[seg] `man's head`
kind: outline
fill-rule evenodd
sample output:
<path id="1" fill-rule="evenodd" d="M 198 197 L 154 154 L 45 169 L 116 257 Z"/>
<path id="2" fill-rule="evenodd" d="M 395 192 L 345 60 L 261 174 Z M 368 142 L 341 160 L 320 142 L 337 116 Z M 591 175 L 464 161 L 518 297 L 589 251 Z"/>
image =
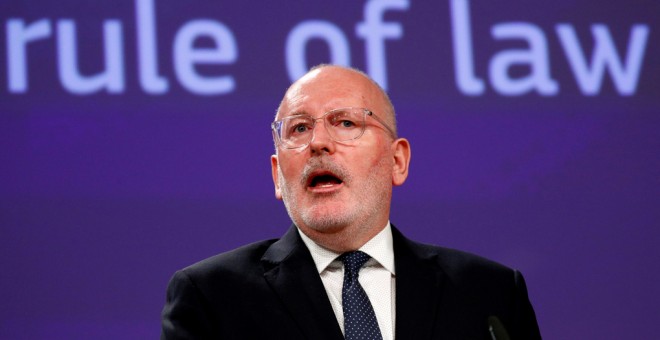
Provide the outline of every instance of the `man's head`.
<path id="1" fill-rule="evenodd" d="M 315 119 L 321 117 L 327 112 L 341 108 L 357 108 L 351 111 L 354 117 L 363 111 L 364 131 L 358 138 L 339 142 L 337 134 L 331 135 L 325 125 L 332 123 L 327 119 L 317 119 L 314 125 L 295 126 L 294 133 L 301 133 L 310 128 L 312 137 L 308 144 L 292 149 L 277 144 L 276 154 L 271 157 L 272 172 L 277 199 L 282 199 L 292 220 L 311 239 L 325 247 L 340 252 L 357 249 L 383 229 L 389 218 L 392 185 L 402 185 L 407 176 L 410 157 L 410 146 L 406 139 L 396 137 L 394 110 L 387 96 L 378 85 L 361 72 L 338 66 L 325 65 L 313 69 L 293 84 L 286 93 L 277 112 L 276 120 L 305 115 Z M 334 123 L 361 131 L 361 124 L 353 124 L 345 119 Z"/>

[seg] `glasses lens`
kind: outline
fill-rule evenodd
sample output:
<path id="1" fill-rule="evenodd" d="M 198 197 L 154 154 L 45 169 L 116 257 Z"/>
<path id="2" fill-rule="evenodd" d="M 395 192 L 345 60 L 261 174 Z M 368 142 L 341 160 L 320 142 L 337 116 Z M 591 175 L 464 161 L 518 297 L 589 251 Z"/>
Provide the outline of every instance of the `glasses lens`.
<path id="1" fill-rule="evenodd" d="M 361 109 L 347 108 L 349 109 L 339 109 L 328 112 L 325 118 L 325 125 L 328 132 L 335 141 L 347 141 L 360 137 L 364 131 L 365 127 L 365 112 Z"/>
<path id="2" fill-rule="evenodd" d="M 332 110 L 326 113 L 321 117 L 317 119 L 323 119 L 325 128 L 329 135 L 333 140 L 338 142 L 351 140 L 359 138 L 363 133 L 365 129 L 365 122 L 366 110 L 358 108 L 344 108 Z M 310 117 L 306 115 L 289 116 L 279 121 L 274 122 L 272 126 L 274 134 L 284 148 L 297 148 L 306 145 L 312 140 L 314 127 L 316 119 Z"/>
<path id="3" fill-rule="evenodd" d="M 307 143 L 311 140 L 314 122 L 309 116 L 294 116 L 282 120 L 281 123 L 279 132 L 281 141 L 286 147 L 293 148 L 301 146 Z"/>

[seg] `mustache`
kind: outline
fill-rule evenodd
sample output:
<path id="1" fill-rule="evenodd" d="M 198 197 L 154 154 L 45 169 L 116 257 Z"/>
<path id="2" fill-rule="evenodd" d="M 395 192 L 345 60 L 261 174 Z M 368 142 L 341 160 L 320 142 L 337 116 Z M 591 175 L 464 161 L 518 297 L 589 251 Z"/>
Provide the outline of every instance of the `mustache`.
<path id="1" fill-rule="evenodd" d="M 320 171 L 329 171 L 340 179 L 345 183 L 350 183 L 351 177 L 348 170 L 339 164 L 336 163 L 326 156 L 322 156 L 320 157 L 314 157 L 309 159 L 302 172 L 301 183 L 303 186 L 307 184 L 310 176 L 315 172 Z"/>

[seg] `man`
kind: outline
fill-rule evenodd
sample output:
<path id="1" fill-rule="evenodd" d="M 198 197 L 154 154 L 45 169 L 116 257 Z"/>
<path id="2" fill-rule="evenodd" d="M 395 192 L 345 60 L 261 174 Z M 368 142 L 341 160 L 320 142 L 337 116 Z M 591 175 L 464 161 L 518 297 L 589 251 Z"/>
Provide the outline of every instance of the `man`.
<path id="1" fill-rule="evenodd" d="M 408 174 L 411 151 L 408 140 L 397 137 L 394 110 L 386 93 L 362 72 L 338 66 L 322 65 L 311 70 L 287 89 L 272 126 L 276 149 L 271 162 L 276 197 L 282 200 L 294 224 L 281 239 L 255 243 L 208 259 L 177 272 L 171 280 L 163 313 L 162 339 L 344 339 L 490 339 L 507 330 L 512 339 L 541 339 L 521 273 L 479 257 L 453 250 L 416 243 L 405 238 L 389 221 L 392 186 L 403 184 Z"/>

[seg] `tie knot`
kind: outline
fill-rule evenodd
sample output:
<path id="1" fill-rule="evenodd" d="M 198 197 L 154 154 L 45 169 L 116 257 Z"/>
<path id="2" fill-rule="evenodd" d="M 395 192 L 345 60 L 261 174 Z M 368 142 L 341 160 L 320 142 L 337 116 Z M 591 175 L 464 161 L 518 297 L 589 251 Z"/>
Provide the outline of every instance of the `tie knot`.
<path id="1" fill-rule="evenodd" d="M 364 264 L 371 258 L 368 254 L 360 251 L 354 251 L 345 253 L 340 256 L 340 260 L 343 262 L 345 270 L 352 274 L 352 275 L 356 275 Z"/>

